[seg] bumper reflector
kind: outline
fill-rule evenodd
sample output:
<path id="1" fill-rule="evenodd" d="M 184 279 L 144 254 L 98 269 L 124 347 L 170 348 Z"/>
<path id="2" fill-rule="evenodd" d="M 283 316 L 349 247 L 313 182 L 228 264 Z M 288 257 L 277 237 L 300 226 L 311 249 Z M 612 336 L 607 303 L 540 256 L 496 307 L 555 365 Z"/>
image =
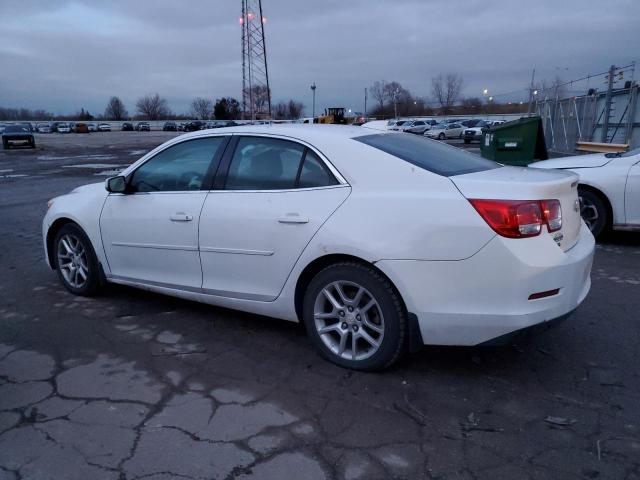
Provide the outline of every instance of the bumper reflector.
<path id="1" fill-rule="evenodd" d="M 560 289 L 556 287 L 556 289 L 540 292 L 535 293 L 531 294 L 528 298 L 528 300 L 532 300 L 544 298 L 556 295 L 558 294 Z"/>

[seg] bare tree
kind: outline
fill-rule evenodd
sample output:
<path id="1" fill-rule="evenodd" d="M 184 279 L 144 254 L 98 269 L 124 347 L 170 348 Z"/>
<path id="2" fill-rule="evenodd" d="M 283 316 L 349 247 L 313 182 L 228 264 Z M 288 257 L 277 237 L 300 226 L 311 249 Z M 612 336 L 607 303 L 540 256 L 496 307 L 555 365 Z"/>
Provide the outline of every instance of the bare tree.
<path id="1" fill-rule="evenodd" d="M 167 105 L 167 101 L 157 93 L 153 95 L 146 95 L 138 99 L 136 106 L 138 113 L 149 120 L 156 120 L 170 116 L 170 111 Z"/>
<path id="2" fill-rule="evenodd" d="M 201 120 L 206 120 L 210 119 L 213 113 L 213 103 L 211 100 L 201 97 L 197 97 L 192 101 L 191 106 L 191 110 L 195 116 Z"/>
<path id="3" fill-rule="evenodd" d="M 287 114 L 290 119 L 297 119 L 301 117 L 304 111 L 304 105 L 300 102 L 290 99 L 287 105 Z"/>
<path id="4" fill-rule="evenodd" d="M 253 104 L 253 111 L 255 115 L 263 114 L 263 115 L 268 113 L 269 91 L 266 86 L 256 85 L 251 88 L 251 100 Z"/>
<path id="5" fill-rule="evenodd" d="M 450 113 L 452 105 L 455 105 L 459 98 L 462 89 L 463 81 L 459 75 L 455 74 L 447 74 L 445 77 L 441 74 L 436 77 L 432 78 L 432 93 L 435 100 L 440 106 L 445 114 Z"/>
<path id="6" fill-rule="evenodd" d="M 104 115 L 105 119 L 118 121 L 126 119 L 128 117 L 128 113 L 122 100 L 118 96 L 113 96 L 109 101 L 105 110 Z"/>
<path id="7" fill-rule="evenodd" d="M 387 82 L 383 80 L 377 80 L 369 89 L 369 91 L 378 104 L 378 110 L 384 110 L 385 103 L 387 99 L 386 92 L 386 86 Z"/>

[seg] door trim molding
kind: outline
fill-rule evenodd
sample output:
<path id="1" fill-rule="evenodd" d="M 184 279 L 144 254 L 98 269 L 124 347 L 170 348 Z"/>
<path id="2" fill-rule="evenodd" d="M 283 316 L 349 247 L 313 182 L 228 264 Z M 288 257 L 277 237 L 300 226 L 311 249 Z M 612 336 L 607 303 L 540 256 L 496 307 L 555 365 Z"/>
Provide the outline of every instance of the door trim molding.
<path id="1" fill-rule="evenodd" d="M 272 251 L 245 249 L 221 248 L 219 247 L 200 247 L 201 252 L 208 252 L 228 254 L 252 255 L 265 256 L 271 256 L 276 252 Z"/>
<path id="2" fill-rule="evenodd" d="M 197 251 L 198 251 L 198 246 L 178 245 L 156 244 L 139 243 L 127 242 L 117 242 L 115 241 L 110 243 L 114 246 L 126 247 L 141 248 L 147 248 L 169 250 Z"/>

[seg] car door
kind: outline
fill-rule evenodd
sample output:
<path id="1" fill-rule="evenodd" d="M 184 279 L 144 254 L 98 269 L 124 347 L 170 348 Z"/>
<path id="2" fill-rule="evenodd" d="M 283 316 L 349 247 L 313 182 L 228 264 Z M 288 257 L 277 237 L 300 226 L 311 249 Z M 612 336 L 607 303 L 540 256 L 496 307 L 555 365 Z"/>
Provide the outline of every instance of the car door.
<path id="1" fill-rule="evenodd" d="M 238 136 L 232 141 L 222 163 L 220 174 L 216 178 L 216 187 L 207 197 L 203 207 L 200 223 L 200 247 L 203 275 L 203 292 L 214 295 L 271 302 L 279 295 L 292 268 L 306 246 L 318 229 L 350 194 L 350 188 L 333 168 L 313 149 L 295 141 L 265 136 Z"/>
<path id="2" fill-rule="evenodd" d="M 630 167 L 627 179 L 625 190 L 625 203 L 626 223 L 632 225 L 640 225 L 640 161 Z"/>
<path id="3" fill-rule="evenodd" d="M 212 181 L 214 170 L 229 137 L 215 136 L 184 141 L 170 146 L 148 160 L 127 176 L 127 194 L 109 194 L 102 211 L 100 224 L 103 243 L 111 275 L 119 279 L 155 284 L 163 286 L 200 290 L 202 282 L 202 277 L 198 247 L 198 225 L 200 213 Z"/>

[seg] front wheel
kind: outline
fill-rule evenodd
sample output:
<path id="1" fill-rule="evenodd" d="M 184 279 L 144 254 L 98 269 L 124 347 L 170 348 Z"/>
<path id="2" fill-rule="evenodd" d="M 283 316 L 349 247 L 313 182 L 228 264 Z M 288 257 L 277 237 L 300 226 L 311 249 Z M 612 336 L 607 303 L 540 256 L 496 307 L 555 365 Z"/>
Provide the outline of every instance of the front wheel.
<path id="1" fill-rule="evenodd" d="M 580 213 L 585 223 L 596 238 L 604 233 L 609 223 L 609 213 L 604 201 L 598 194 L 586 189 L 580 188 L 578 192 L 580 203 Z"/>
<path id="2" fill-rule="evenodd" d="M 443 140 L 445 139 L 445 135 L 444 133 L 440 133 L 438 137 L 439 140 Z"/>
<path id="3" fill-rule="evenodd" d="M 57 272 L 62 283 L 71 293 L 82 296 L 93 296 L 100 287 L 100 276 L 99 263 L 89 239 L 80 227 L 74 224 L 66 224 L 56 233 L 53 245 Z"/>
<path id="4" fill-rule="evenodd" d="M 9 148 L 9 142 L 5 139 L 3 139 L 3 148 L 4 150 L 8 150 Z"/>
<path id="5" fill-rule="evenodd" d="M 339 366 L 359 370 L 371 371 L 387 368 L 400 358 L 405 351 L 407 326 L 407 316 L 399 295 L 388 279 L 372 267 L 354 262 L 346 262 L 329 266 L 317 274 L 309 285 L 305 293 L 303 307 L 303 318 L 307 333 L 311 341 L 323 357 Z"/>
<path id="6" fill-rule="evenodd" d="M 471 140 L 469 139 L 464 139 L 464 144 L 470 144 L 471 142 Z"/>

